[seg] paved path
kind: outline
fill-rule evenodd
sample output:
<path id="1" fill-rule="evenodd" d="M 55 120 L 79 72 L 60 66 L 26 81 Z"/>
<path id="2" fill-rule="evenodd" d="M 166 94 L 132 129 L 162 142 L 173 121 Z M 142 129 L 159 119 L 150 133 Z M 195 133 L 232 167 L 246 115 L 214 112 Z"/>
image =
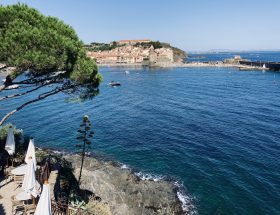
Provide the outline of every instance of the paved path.
<path id="1" fill-rule="evenodd" d="M 5 184 L 6 181 L 1 179 L 0 184 L 0 215 L 11 215 L 12 213 L 12 207 L 11 196 L 18 194 L 22 190 L 19 188 L 18 187 L 15 191 L 14 188 L 14 184 L 12 181 L 8 181 L 8 182 L 9 183 Z"/>

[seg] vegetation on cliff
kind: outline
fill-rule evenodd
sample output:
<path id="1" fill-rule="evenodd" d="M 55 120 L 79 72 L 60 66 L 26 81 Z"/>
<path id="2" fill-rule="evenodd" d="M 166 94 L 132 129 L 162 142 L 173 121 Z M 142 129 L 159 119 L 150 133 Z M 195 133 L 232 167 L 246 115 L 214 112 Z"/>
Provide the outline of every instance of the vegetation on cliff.
<path id="1" fill-rule="evenodd" d="M 107 51 L 115 49 L 115 48 L 123 46 L 124 45 L 118 45 L 117 42 L 113 41 L 113 42 L 109 44 L 110 43 L 101 43 L 93 42 L 84 46 L 87 51 Z"/>
<path id="2" fill-rule="evenodd" d="M 25 95 L 47 85 L 53 84 L 57 84 L 55 88 L 20 106 L 6 115 L 0 123 L 0 125 L 13 113 L 32 103 L 43 99 L 60 92 L 72 93 L 77 93 L 84 98 L 94 96 L 98 91 L 99 84 L 102 78 L 94 61 L 86 56 L 86 51 L 82 43 L 79 39 L 73 28 L 54 17 L 45 16 L 36 10 L 23 4 L 18 4 L 10 6 L 0 6 L 0 61 L 10 66 L 17 67 L 16 72 L 6 78 L 5 84 L 0 87 L 0 92 L 11 85 L 16 84 L 20 86 L 25 85 L 32 89 L 20 94 L 2 97 L 0 101 L 3 100 Z M 27 71 L 26 79 L 18 82 L 13 80 L 22 74 Z"/>

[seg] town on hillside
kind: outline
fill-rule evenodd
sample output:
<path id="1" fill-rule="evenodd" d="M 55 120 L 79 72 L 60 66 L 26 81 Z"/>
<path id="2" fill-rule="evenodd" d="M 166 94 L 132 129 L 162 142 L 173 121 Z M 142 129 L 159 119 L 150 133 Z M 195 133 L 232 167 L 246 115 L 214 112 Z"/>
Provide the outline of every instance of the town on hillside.
<path id="1" fill-rule="evenodd" d="M 153 41 L 148 39 L 144 39 L 140 40 L 126 40 L 114 41 L 108 44 L 106 43 L 92 43 L 85 46 L 87 50 L 87 55 L 91 58 L 95 59 L 99 65 L 130 65 L 153 66 L 167 66 L 171 65 L 175 63 L 182 63 L 186 57 L 186 53 L 179 49 L 171 46 L 170 44 L 157 41 Z"/>

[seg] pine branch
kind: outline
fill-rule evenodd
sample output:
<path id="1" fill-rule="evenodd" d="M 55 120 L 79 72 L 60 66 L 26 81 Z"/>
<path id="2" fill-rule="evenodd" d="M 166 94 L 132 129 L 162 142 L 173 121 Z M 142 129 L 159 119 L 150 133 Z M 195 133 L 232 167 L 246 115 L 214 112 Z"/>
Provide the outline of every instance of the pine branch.
<path id="1" fill-rule="evenodd" d="M 68 85 L 67 87 L 63 86 L 59 88 L 57 88 L 46 93 L 40 94 L 37 98 L 24 103 L 12 111 L 8 113 L 4 116 L 0 122 L 0 126 L 3 125 L 4 122 L 15 113 L 19 111 L 25 107 L 33 103 L 37 102 L 46 98 L 52 95 L 56 94 L 65 90 L 67 90 L 73 87 L 75 87 L 75 85 Z"/>
<path id="2" fill-rule="evenodd" d="M 0 101 L 8 99 L 17 97 L 22 96 L 37 90 L 47 85 L 41 85 L 37 87 L 30 90 L 26 91 L 25 92 L 11 95 L 8 95 L 4 97 L 0 97 Z"/>

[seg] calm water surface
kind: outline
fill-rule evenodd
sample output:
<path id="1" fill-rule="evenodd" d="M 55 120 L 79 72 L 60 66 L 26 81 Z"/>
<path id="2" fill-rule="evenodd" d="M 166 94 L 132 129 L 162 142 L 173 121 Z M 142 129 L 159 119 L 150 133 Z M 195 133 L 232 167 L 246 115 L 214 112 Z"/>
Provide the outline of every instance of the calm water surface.
<path id="1" fill-rule="evenodd" d="M 279 51 L 263 51 L 255 52 L 257 51 L 254 51 L 250 52 L 228 52 L 208 53 L 197 53 L 189 54 L 189 58 L 188 61 L 203 61 L 201 62 L 208 61 L 222 61 L 226 59 L 232 58 L 237 55 L 239 55 L 244 59 L 246 59 L 254 61 L 264 61 L 279 62 L 280 60 L 280 55 Z"/>
<path id="2" fill-rule="evenodd" d="M 268 72 L 241 72 L 234 69 L 200 68 L 154 69 L 101 68 L 104 79 L 99 96 L 83 103 L 71 102 L 64 94 L 56 95 L 26 108 L 10 118 L 9 122 L 13 123 L 24 130 L 25 134 L 34 136 L 37 145 L 71 151 L 75 150 L 75 143 L 76 131 L 84 114 L 88 114 L 92 121 L 96 135 L 93 142 L 92 151 L 113 158 L 142 172 L 171 177 L 184 185 L 187 194 L 193 198 L 199 214 L 280 214 L 280 175 L 279 171 L 280 161 L 280 74 Z M 15 99 L 1 104 L 0 112 L 1 116 L 17 104 L 21 103 L 22 99 Z M 112 88 L 107 85 L 111 80 L 120 81 L 123 85 L 118 88 Z M 124 70 L 129 70 L 131 74 L 125 75 Z"/>

